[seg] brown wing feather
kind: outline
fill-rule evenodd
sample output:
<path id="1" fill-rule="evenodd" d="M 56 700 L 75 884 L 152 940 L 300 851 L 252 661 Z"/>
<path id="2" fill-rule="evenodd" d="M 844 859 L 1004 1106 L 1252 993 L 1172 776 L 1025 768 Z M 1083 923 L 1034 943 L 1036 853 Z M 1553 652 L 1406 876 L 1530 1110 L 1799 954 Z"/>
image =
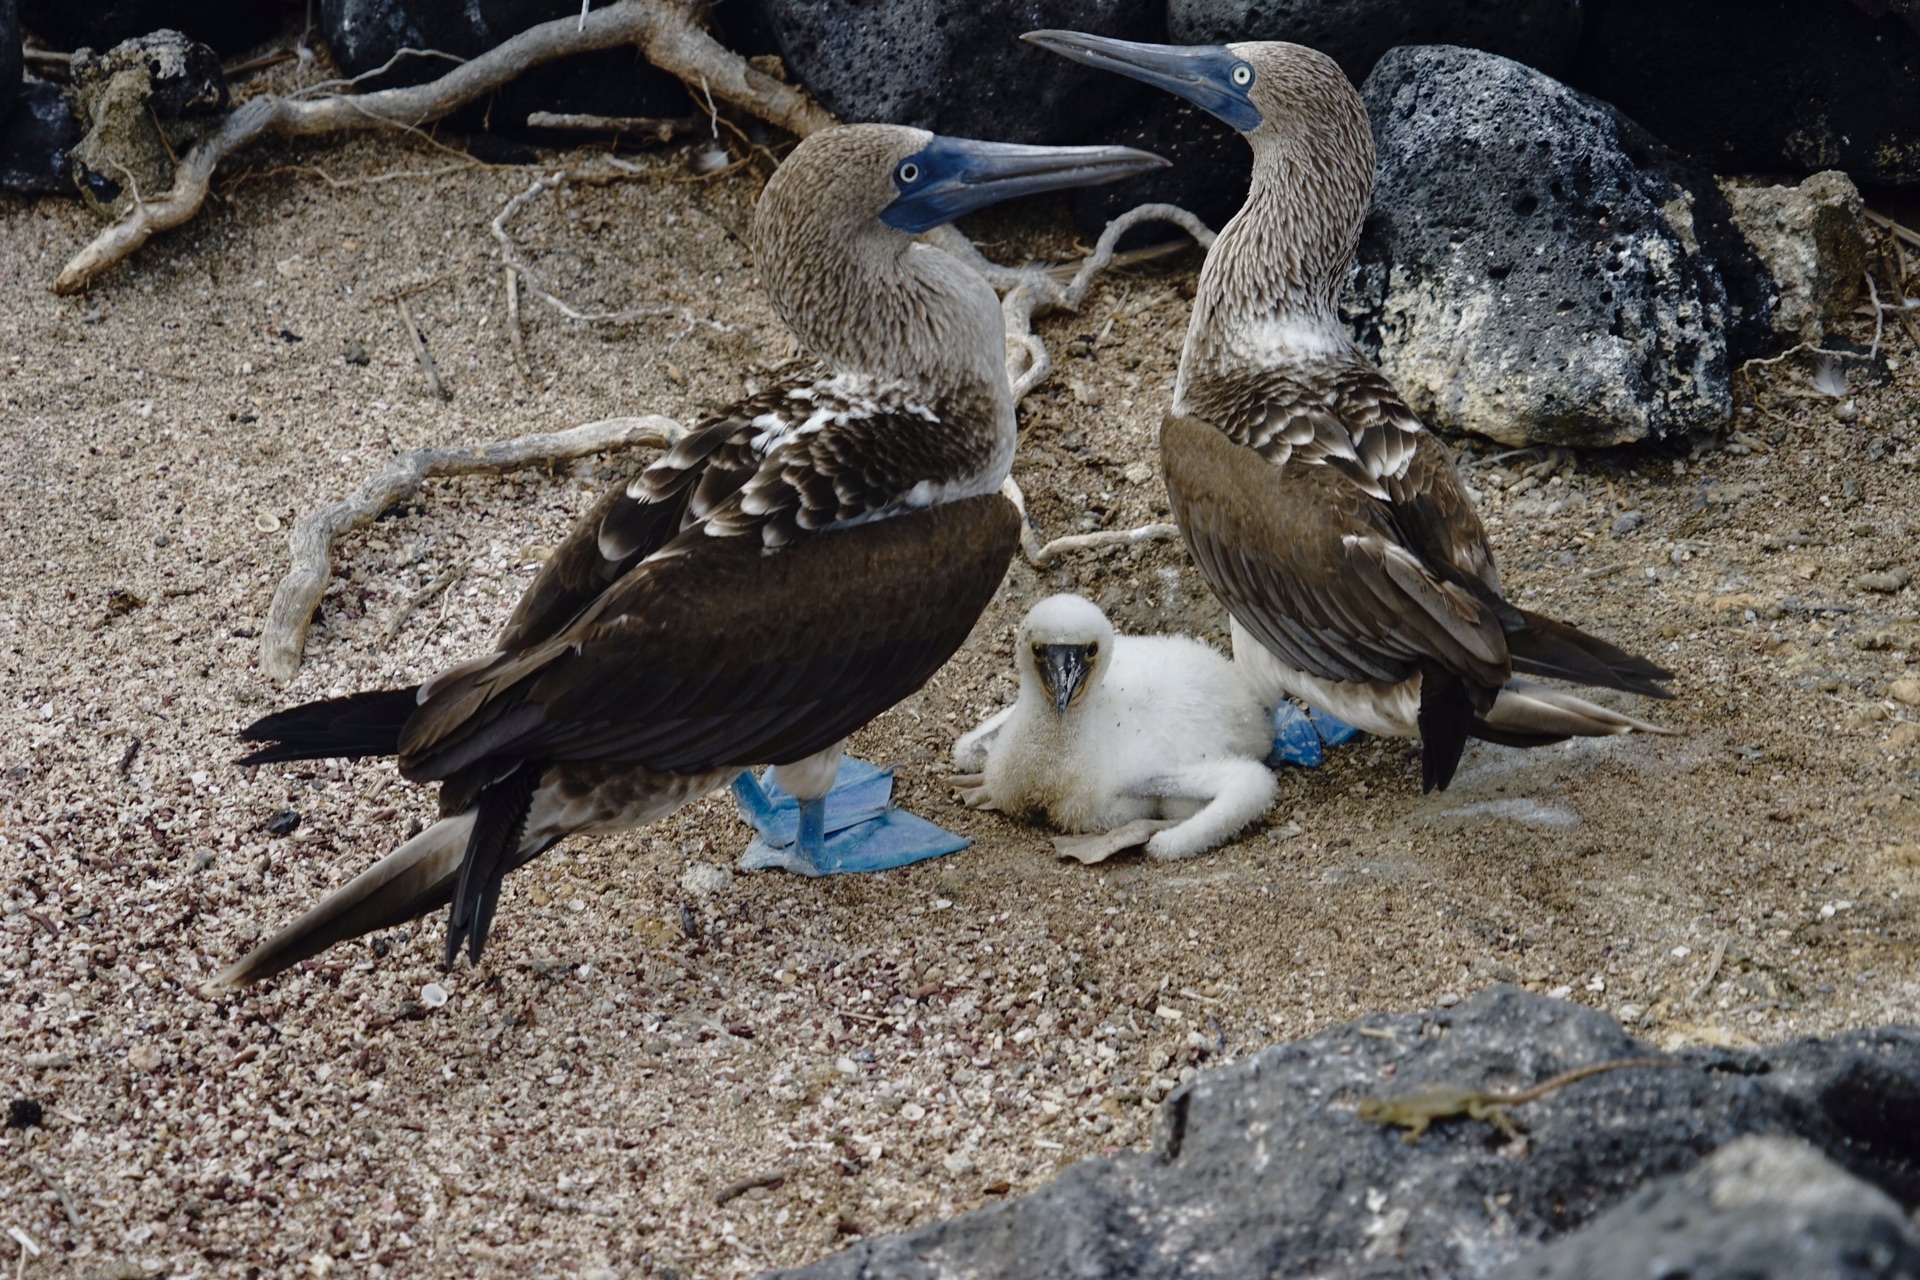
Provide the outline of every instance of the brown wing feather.
<path id="1" fill-rule="evenodd" d="M 1169 415 L 1162 430 L 1162 458 L 1174 513 L 1200 571 L 1237 620 L 1291 666 L 1324 679 L 1400 681 L 1431 661 L 1483 687 L 1498 687 L 1510 673 L 1499 619 L 1474 593 L 1430 571 L 1398 535 L 1391 506 L 1362 490 L 1342 468 L 1301 462 L 1275 466 L 1198 417 Z"/>
<path id="2" fill-rule="evenodd" d="M 628 574 L 593 610 L 545 644 L 436 687 L 407 728 L 400 745 L 402 770 L 415 779 L 442 777 L 490 760 L 619 761 L 669 773 L 794 760 L 828 747 L 917 689 L 958 649 L 997 587 L 1018 542 L 1018 516 L 1004 499 L 991 495 L 814 534 L 772 551 L 752 537 L 711 537 L 697 527 Z"/>

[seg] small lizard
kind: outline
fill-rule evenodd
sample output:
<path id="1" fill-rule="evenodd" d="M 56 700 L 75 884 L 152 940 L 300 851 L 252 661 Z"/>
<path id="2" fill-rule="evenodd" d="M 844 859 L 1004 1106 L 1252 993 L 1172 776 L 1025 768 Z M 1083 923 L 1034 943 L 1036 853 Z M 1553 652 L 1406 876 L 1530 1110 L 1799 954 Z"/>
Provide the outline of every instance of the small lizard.
<path id="1" fill-rule="evenodd" d="M 1371 1097 L 1360 1100 L 1355 1113 L 1361 1120 L 1407 1128 L 1402 1140 L 1413 1144 L 1438 1119 L 1460 1116 L 1491 1123 L 1515 1141 L 1521 1137 L 1505 1110 L 1535 1101 L 1574 1082 L 1599 1073 L 1636 1067 L 1682 1067 L 1689 1064 L 1675 1059 L 1640 1057 L 1607 1061 L 1568 1070 L 1528 1088 L 1510 1091 L 1474 1089 L 1458 1085 L 1432 1084 L 1393 1098 Z"/>

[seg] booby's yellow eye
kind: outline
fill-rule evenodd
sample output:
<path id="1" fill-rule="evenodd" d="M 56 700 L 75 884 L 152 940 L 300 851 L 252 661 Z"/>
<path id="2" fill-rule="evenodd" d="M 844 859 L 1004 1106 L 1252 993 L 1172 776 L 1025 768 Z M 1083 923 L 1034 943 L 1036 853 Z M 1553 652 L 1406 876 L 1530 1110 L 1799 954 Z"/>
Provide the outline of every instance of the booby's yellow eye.
<path id="1" fill-rule="evenodd" d="M 1230 74 L 1231 81 L 1236 87 L 1245 88 L 1251 84 L 1253 79 L 1253 71 L 1249 64 L 1242 63 L 1235 66 Z"/>
<path id="2" fill-rule="evenodd" d="M 897 172 L 899 180 L 903 183 L 910 184 L 917 182 L 920 176 L 920 167 L 912 161 L 902 162 Z"/>

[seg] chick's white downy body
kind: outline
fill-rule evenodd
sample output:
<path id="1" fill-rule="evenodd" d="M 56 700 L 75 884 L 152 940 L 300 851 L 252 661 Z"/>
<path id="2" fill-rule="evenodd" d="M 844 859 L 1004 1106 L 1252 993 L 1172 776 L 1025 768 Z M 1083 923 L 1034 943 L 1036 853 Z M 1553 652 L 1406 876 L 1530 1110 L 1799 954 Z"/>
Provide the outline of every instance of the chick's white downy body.
<path id="1" fill-rule="evenodd" d="M 1079 596 L 1044 599 L 1023 620 L 1015 647 L 1021 687 L 1016 703 L 956 742 L 955 764 L 978 775 L 958 780 L 969 802 L 1070 833 L 1099 833 L 1108 839 L 1060 842 L 1062 852 L 1089 862 L 1143 842 L 1156 859 L 1186 858 L 1218 846 L 1259 817 L 1272 801 L 1277 784 L 1264 762 L 1272 747 L 1271 717 L 1231 662 L 1200 642 L 1181 636 L 1117 637 L 1099 609 Z M 1081 673 L 1072 687 L 1063 687 L 1062 668 Z M 1064 664 L 1049 654 L 1078 654 Z"/>

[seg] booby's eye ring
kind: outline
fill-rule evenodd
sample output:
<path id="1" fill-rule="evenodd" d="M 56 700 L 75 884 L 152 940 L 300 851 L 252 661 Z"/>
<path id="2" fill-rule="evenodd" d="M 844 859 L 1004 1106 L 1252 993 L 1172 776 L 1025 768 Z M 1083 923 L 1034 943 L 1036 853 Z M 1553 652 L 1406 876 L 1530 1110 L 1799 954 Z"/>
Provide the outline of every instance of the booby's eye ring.
<path id="1" fill-rule="evenodd" d="M 1230 75 L 1231 82 L 1237 87 L 1243 89 L 1250 86 L 1254 78 L 1253 70 L 1249 64 L 1241 63 L 1232 68 Z"/>
<path id="2" fill-rule="evenodd" d="M 909 160 L 902 163 L 897 170 L 897 176 L 899 181 L 904 184 L 912 184 L 918 181 L 921 175 L 921 171 L 919 165 L 913 161 Z"/>

